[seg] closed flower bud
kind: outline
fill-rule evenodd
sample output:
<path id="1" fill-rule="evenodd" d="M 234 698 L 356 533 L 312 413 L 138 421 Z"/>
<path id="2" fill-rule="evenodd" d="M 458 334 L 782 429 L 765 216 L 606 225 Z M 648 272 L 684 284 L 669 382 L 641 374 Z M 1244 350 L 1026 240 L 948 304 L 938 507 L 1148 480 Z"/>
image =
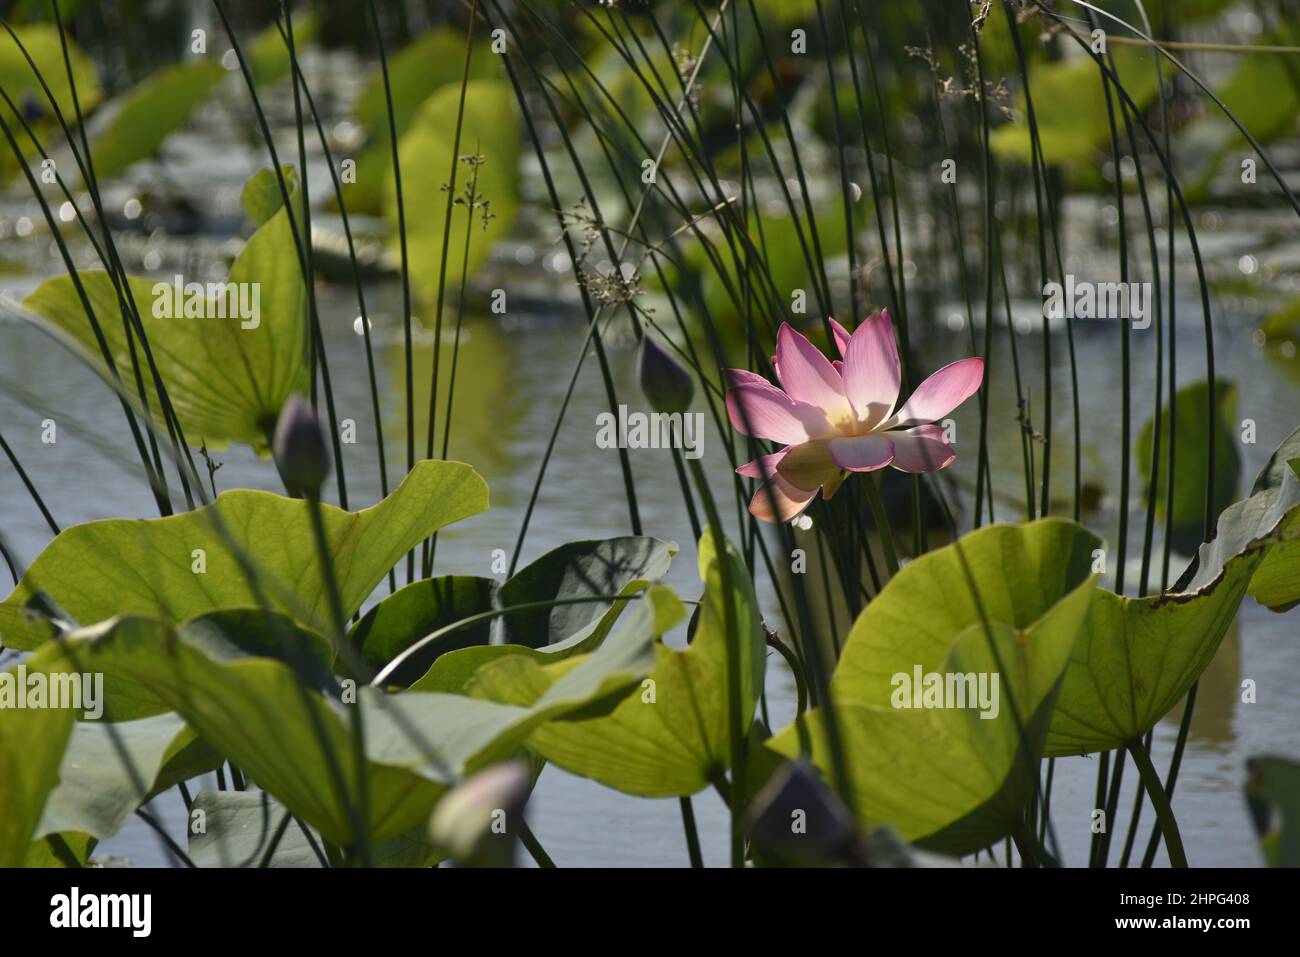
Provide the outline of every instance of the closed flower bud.
<path id="1" fill-rule="evenodd" d="M 322 486 L 331 468 L 331 459 L 325 436 L 315 412 L 306 400 L 296 394 L 291 396 L 285 404 L 278 419 L 272 443 L 273 456 L 287 492 L 294 497 L 318 498 Z"/>
<path id="2" fill-rule="evenodd" d="M 36 123 L 46 117 L 46 113 L 43 103 L 32 92 L 26 92 L 21 97 L 21 110 L 24 120 L 30 124 Z"/>
<path id="3" fill-rule="evenodd" d="M 648 334 L 642 340 L 639 363 L 639 381 L 641 389 L 655 411 L 668 414 L 685 412 L 690 406 L 694 390 L 694 382 L 689 372 L 673 357 L 655 342 Z"/>
<path id="4" fill-rule="evenodd" d="M 523 811 L 530 792 L 530 776 L 527 764 L 520 760 L 511 760 L 480 771 L 446 794 L 436 807 L 430 822 L 430 834 L 435 844 L 461 866 L 511 866 Z"/>
<path id="5" fill-rule="evenodd" d="M 762 850 L 792 862 L 817 864 L 827 862 L 845 854 L 853 845 L 856 835 L 855 825 L 850 812 L 806 762 L 788 762 L 775 772 L 753 802 L 750 813 L 750 835 L 755 845 Z"/>

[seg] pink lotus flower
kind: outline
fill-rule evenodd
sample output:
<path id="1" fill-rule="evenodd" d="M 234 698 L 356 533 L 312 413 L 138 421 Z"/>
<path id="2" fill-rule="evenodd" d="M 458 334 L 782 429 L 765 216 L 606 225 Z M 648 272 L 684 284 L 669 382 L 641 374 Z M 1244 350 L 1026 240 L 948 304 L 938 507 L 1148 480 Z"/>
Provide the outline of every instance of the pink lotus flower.
<path id="1" fill-rule="evenodd" d="M 956 458 L 938 422 L 981 387 L 984 360 L 970 357 L 942 367 L 918 386 L 908 401 L 896 410 L 901 382 L 900 362 L 888 310 L 866 318 L 851 336 L 835 319 L 829 320 L 844 361 L 832 361 L 786 322 L 779 328 L 774 364 L 781 390 L 756 373 L 728 369 L 731 387 L 725 398 L 730 421 L 740 433 L 779 443 L 785 448 L 738 468 L 739 475 L 769 481 L 759 487 L 748 508 L 756 517 L 769 522 L 793 520 L 811 504 L 819 488 L 829 501 L 850 472 L 868 472 L 888 466 L 915 474 L 944 468 Z"/>

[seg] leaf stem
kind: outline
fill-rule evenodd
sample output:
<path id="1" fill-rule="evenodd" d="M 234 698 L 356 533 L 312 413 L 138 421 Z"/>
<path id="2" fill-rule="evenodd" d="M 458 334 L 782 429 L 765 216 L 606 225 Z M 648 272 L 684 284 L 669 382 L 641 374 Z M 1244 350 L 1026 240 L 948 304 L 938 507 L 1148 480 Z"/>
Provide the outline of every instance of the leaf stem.
<path id="1" fill-rule="evenodd" d="M 1139 738 L 1128 742 L 1127 749 L 1133 758 L 1141 776 L 1144 786 L 1151 801 L 1167 846 L 1172 867 L 1187 868 L 1188 864 L 1175 817 L 1168 796 L 1152 763 L 1148 752 Z"/>
<path id="2" fill-rule="evenodd" d="M 697 869 L 703 867 L 700 844 L 691 797 L 686 796 L 679 799 L 683 825 L 691 867 Z"/>
<path id="3" fill-rule="evenodd" d="M 555 869 L 557 866 L 547 853 L 522 817 L 519 822 L 520 840 L 541 869 Z"/>

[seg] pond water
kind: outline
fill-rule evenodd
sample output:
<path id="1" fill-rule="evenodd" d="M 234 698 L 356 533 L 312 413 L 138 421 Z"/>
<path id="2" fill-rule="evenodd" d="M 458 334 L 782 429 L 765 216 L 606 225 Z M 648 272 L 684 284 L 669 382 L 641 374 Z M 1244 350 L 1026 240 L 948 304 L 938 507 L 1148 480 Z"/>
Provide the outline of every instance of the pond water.
<path id="1" fill-rule="evenodd" d="M 526 310 L 466 320 L 450 456 L 473 464 L 490 484 L 492 510 L 448 529 L 439 536 L 436 572 L 490 575 L 494 549 L 512 551 L 559 402 L 586 332 L 569 276 L 553 270 L 546 234 L 529 254 L 500 249 L 497 263 L 541 290 Z M 1203 681 L 1174 803 L 1192 865 L 1256 865 L 1261 863 L 1242 793 L 1245 758 L 1266 751 L 1300 756 L 1300 697 L 1293 691 L 1300 664 L 1295 618 L 1273 615 L 1248 601 Z M 62 526 L 105 517 L 156 515 L 139 468 L 125 444 L 121 410 L 97 379 L 44 337 L 16 321 L 0 320 L 0 405 L 4 432 Z M 528 807 L 532 827 L 559 865 L 685 866 L 687 857 L 677 801 L 640 801 L 548 767 Z M 596 446 L 596 415 L 607 408 L 596 361 L 589 357 L 578 383 L 524 547 L 524 563 L 566 540 L 627 534 L 628 522 L 616 452 Z M 1238 383 L 1240 416 L 1256 420 L 1257 443 L 1243 446 L 1243 490 L 1269 453 L 1298 423 L 1294 370 L 1266 356 L 1250 335 L 1259 310 L 1244 298 L 1216 301 L 1216 357 L 1220 377 Z M 1100 511 L 1089 522 L 1114 540 L 1119 461 L 1119 329 L 1094 322 L 1077 328 L 1086 477 L 1103 489 Z M 320 287 L 320 303 L 340 417 L 356 419 L 358 444 L 344 448 L 351 507 L 369 505 L 381 497 L 362 340 L 354 328 L 357 306 L 346 285 Z M 668 451 L 631 452 L 645 533 L 682 544 L 668 582 L 689 598 L 698 593 L 693 542 Z M 262 155 L 229 145 L 228 129 L 178 135 L 168 147 L 168 175 L 180 183 L 203 183 L 206 200 L 236 223 L 238 189 Z M 1058 761 L 1052 813 L 1066 863 L 1086 863 L 1097 759 L 1078 757 Z M 402 410 L 400 289 L 387 280 L 367 287 L 387 424 L 397 424 Z M 22 559 L 30 562 L 50 537 L 15 474 L 0 468 L 0 520 L 6 540 Z M 186 256 L 204 260 L 222 254 L 229 232 L 161 243 L 161 237 L 127 239 L 131 269 L 169 277 Z M 994 460 L 999 475 L 1018 472 L 1015 401 L 1003 330 L 993 380 Z M 40 227 L 26 241 L 6 240 L 5 257 L 13 271 L 0 277 L 0 288 L 20 298 L 45 276 L 59 272 Z M 272 463 L 234 447 L 215 453 L 217 487 L 280 488 Z M 1227 210 L 1205 243 L 1217 262 L 1236 264 L 1242 254 L 1264 259 L 1258 218 L 1233 223 Z M 694 800 L 706 862 L 723 865 L 727 857 L 727 814 L 715 794 L 705 793 Z M 1064 340 L 1058 336 L 1053 348 L 1057 384 L 1057 489 L 1068 489 L 1070 424 Z M 1204 377 L 1199 309 L 1190 301 L 1179 304 L 1179 381 Z M 146 865 L 166 860 L 152 832 L 135 820 L 98 850 Z M 1134 333 L 1134 436 L 1150 414 L 1152 336 Z M 966 335 L 939 321 L 921 336 L 920 353 L 929 369 L 965 354 Z M 958 459 L 951 471 L 959 489 L 974 485 L 974 403 L 958 414 Z M 779 658 L 769 659 L 768 690 L 773 725 L 783 727 L 793 713 L 793 685 Z M 609 350 L 619 394 L 635 396 L 635 351 L 625 342 Z M 1037 394 L 1041 378 L 1041 334 L 1036 330 L 1018 337 L 1022 360 Z M 718 438 L 710 425 L 704 458 L 720 493 L 731 483 Z M 416 350 L 417 407 L 426 402 L 433 338 L 426 332 Z M 1165 769 L 1177 730 L 1176 713 L 1157 726 L 1156 767 Z M 39 215 L 31 203 L 11 193 L 0 207 L 6 222 Z M 1128 767 L 1112 863 L 1117 857 L 1137 775 Z M 1141 481 L 1134 479 L 1130 553 L 1140 550 Z M 178 834 L 182 820 L 179 800 L 163 800 L 154 810 Z M 776 602 L 766 581 L 759 584 L 763 611 L 780 628 Z M 390 477 L 401 474 L 402 440 L 388 436 Z M 1088 228 L 1070 246 L 1092 256 L 1090 212 L 1075 215 Z M 41 443 L 41 422 L 50 417 L 59 424 L 57 444 Z M 1258 704 L 1243 704 L 1239 687 L 1246 677 L 1256 682 Z M 998 518 L 1022 517 L 1014 503 L 998 502 Z M 1139 846 L 1143 848 L 1153 814 L 1146 807 Z M 135 186 L 128 180 L 113 200 L 119 204 Z M 150 176 L 148 169 L 133 173 L 134 185 Z"/>

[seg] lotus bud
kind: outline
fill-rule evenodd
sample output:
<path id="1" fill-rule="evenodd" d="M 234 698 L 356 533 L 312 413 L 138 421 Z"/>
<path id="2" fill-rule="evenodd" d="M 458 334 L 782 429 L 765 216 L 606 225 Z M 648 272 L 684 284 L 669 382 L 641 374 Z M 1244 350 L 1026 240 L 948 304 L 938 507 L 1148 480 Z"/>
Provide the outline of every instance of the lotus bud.
<path id="1" fill-rule="evenodd" d="M 848 856 L 856 842 L 856 829 L 850 812 L 805 761 L 786 763 L 775 772 L 753 801 L 750 819 L 750 833 L 756 848 L 792 863 L 825 863 Z"/>
<path id="2" fill-rule="evenodd" d="M 639 382 L 641 389 L 655 411 L 668 414 L 685 412 L 690 406 L 694 390 L 693 378 L 687 370 L 649 335 L 645 335 L 642 339 L 639 362 Z"/>
<path id="3" fill-rule="evenodd" d="M 46 112 L 41 100 L 29 91 L 24 93 L 20 98 L 21 110 L 23 118 L 28 124 L 33 124 L 45 118 Z"/>
<path id="4" fill-rule="evenodd" d="M 295 393 L 285 403 L 277 422 L 272 443 L 273 456 L 287 492 L 294 497 L 318 498 L 321 488 L 331 468 L 331 459 L 325 436 L 315 411 L 305 399 Z"/>
<path id="5" fill-rule="evenodd" d="M 459 864 L 465 866 L 500 867 L 512 865 L 524 807 L 530 792 L 530 775 L 527 762 L 512 760 L 491 767 L 474 775 L 445 795 L 436 808 L 430 823 L 430 833 L 435 844 Z"/>

